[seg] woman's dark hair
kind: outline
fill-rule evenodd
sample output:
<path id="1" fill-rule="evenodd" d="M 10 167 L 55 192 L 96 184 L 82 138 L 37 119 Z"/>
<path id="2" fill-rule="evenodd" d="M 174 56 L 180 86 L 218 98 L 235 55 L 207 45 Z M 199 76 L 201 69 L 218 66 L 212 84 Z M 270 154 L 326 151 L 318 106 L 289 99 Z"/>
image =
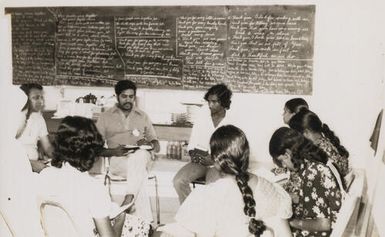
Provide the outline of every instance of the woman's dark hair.
<path id="1" fill-rule="evenodd" d="M 285 127 L 281 127 L 274 132 L 270 140 L 269 147 L 269 152 L 273 159 L 274 163 L 281 167 L 283 167 L 281 163 L 278 159 L 279 156 L 285 154 L 287 149 L 291 151 L 292 155 L 291 160 L 293 164 L 296 169 L 302 164 L 305 159 L 307 160 L 320 162 L 326 164 L 328 155 L 301 134 L 293 129 Z"/>
<path id="2" fill-rule="evenodd" d="M 90 119 L 78 116 L 67 116 L 62 121 L 57 131 L 53 145 L 54 147 L 53 158 L 51 163 L 54 167 L 61 168 L 64 162 L 68 162 L 72 166 L 76 168 L 82 172 L 90 170 L 94 164 L 95 158 L 103 148 L 104 142 L 93 121 Z"/>
<path id="3" fill-rule="evenodd" d="M 294 98 L 289 100 L 285 103 L 285 107 L 292 113 L 297 113 L 302 110 L 305 109 L 305 110 L 310 108 L 309 107 L 306 101 L 302 98 Z"/>
<path id="4" fill-rule="evenodd" d="M 115 90 L 116 95 L 119 96 L 121 92 L 123 92 L 125 90 L 131 89 L 133 90 L 135 95 L 136 95 L 136 92 L 137 88 L 134 82 L 133 82 L 129 80 L 122 80 L 118 81 L 114 88 Z"/>
<path id="5" fill-rule="evenodd" d="M 43 88 L 40 84 L 34 83 L 25 83 L 20 85 L 20 89 L 27 95 L 28 99 L 26 103 L 21 110 L 21 111 L 25 111 L 25 110 L 30 108 L 30 101 L 29 96 L 30 92 L 32 89 L 43 90 Z"/>
<path id="6" fill-rule="evenodd" d="M 252 191 L 248 184 L 249 179 L 249 175 L 247 171 L 249 163 L 249 145 L 246 137 L 242 130 L 232 125 L 227 125 L 218 128 L 211 137 L 210 142 L 211 153 L 212 159 L 219 164 L 223 172 L 235 176 L 239 189 L 242 194 L 244 203 L 244 213 L 250 218 L 249 225 L 249 232 L 256 236 L 260 236 L 264 231 L 266 227 L 262 221 L 255 219 L 256 212 L 255 207 L 256 204 L 253 195 Z"/>
<path id="7" fill-rule="evenodd" d="M 328 126 L 328 125 L 323 123 L 315 113 L 309 110 L 302 110 L 292 117 L 289 122 L 289 126 L 303 134 L 306 129 L 307 129 L 313 132 L 322 134 L 329 139 L 332 144 L 336 147 L 340 155 L 344 157 L 349 157 L 349 153 L 344 146 L 340 145 L 340 140 Z"/>
<path id="8" fill-rule="evenodd" d="M 210 95 L 216 95 L 222 107 L 226 108 L 224 109 L 229 109 L 230 107 L 231 102 L 232 92 L 225 84 L 219 84 L 212 86 L 206 93 L 204 97 L 204 98 L 207 102 Z"/>

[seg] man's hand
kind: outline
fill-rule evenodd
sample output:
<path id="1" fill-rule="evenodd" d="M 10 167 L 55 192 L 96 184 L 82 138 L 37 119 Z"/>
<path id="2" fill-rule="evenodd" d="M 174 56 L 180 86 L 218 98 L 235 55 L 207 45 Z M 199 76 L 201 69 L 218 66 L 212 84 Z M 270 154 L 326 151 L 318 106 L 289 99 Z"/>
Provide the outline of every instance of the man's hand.
<path id="1" fill-rule="evenodd" d="M 139 140 L 138 139 L 137 144 L 138 146 L 147 145 L 152 146 L 152 143 L 146 139 L 144 138 L 143 138 Z"/>
<path id="2" fill-rule="evenodd" d="M 208 153 L 204 155 L 199 153 L 194 150 L 190 150 L 189 153 L 190 156 L 193 163 L 198 163 L 204 166 L 209 166 L 214 164 L 215 163 L 211 160 L 211 156 Z"/>
<path id="3" fill-rule="evenodd" d="M 113 156 L 125 156 L 130 153 L 132 153 L 135 151 L 133 150 L 129 150 L 129 148 L 128 148 L 124 145 L 119 145 L 119 146 L 113 149 L 114 154 L 116 154 Z"/>

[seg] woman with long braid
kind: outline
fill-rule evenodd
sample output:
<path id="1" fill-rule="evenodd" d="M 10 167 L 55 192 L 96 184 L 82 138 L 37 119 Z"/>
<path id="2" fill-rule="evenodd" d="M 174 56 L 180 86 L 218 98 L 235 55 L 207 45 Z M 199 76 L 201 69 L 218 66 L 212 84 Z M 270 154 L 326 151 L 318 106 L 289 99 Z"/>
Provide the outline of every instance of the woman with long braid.
<path id="1" fill-rule="evenodd" d="M 286 219 L 292 216 L 290 196 L 279 185 L 273 184 L 262 178 L 248 173 L 247 170 L 249 163 L 249 144 L 244 133 L 238 128 L 232 125 L 227 125 L 219 128 L 214 132 L 210 140 L 211 158 L 213 159 L 215 168 L 221 173 L 221 178 L 215 182 L 193 190 L 184 202 L 178 211 L 175 218 L 178 226 L 196 234 L 200 237 L 230 237 L 271 236 L 272 232 L 276 236 L 291 236 L 290 230 Z M 173 236 L 182 236 L 174 234 Z"/>
<path id="2" fill-rule="evenodd" d="M 302 134 L 327 154 L 329 160 L 331 160 L 338 170 L 341 176 L 344 177 L 350 172 L 349 163 L 348 156 L 349 158 L 349 153 L 344 146 L 341 145 L 338 137 L 330 129 L 327 124 L 321 122 L 318 116 L 313 112 L 309 110 L 302 110 L 292 117 L 288 125 Z"/>
<path id="3" fill-rule="evenodd" d="M 294 237 L 299 237 L 309 236 L 316 237 L 329 237 L 336 219 L 336 215 L 341 207 L 341 192 L 336 179 L 327 165 L 327 154 L 320 149 L 298 132 L 290 128 L 282 127 L 275 131 L 271 138 L 269 146 L 269 151 L 273 159 L 274 163 L 280 167 L 290 169 L 290 177 L 288 183 L 285 187 L 292 197 L 293 209 L 293 216 L 289 223 Z"/>

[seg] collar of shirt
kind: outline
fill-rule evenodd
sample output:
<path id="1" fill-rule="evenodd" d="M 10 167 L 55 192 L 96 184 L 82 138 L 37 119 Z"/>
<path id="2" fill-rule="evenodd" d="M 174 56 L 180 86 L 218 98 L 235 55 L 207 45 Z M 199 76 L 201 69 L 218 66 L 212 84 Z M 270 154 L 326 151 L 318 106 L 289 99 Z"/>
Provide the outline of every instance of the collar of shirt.
<path id="1" fill-rule="evenodd" d="M 130 113 L 130 114 L 133 113 L 135 113 L 139 115 L 142 115 L 142 111 L 140 110 L 135 106 L 134 105 Z M 111 112 L 114 113 L 123 113 L 119 107 L 115 104 L 113 108 L 112 106 Z"/>
<path id="2" fill-rule="evenodd" d="M 63 162 L 63 164 L 61 168 L 64 172 L 68 173 L 72 173 L 77 175 L 81 175 L 88 174 L 88 171 L 84 172 L 82 172 L 71 165 L 67 162 Z"/>

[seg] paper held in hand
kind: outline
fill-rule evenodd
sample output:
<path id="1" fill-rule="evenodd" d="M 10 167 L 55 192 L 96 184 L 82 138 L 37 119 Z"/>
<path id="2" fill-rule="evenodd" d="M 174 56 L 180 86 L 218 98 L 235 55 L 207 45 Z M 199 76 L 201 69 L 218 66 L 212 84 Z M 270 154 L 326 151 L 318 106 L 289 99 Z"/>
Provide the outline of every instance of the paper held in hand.
<path id="1" fill-rule="evenodd" d="M 135 145 L 126 145 L 125 148 L 127 148 L 129 150 L 135 150 L 139 149 L 146 150 L 152 150 L 153 148 L 152 146 L 148 145 L 143 145 L 139 146 Z"/>

